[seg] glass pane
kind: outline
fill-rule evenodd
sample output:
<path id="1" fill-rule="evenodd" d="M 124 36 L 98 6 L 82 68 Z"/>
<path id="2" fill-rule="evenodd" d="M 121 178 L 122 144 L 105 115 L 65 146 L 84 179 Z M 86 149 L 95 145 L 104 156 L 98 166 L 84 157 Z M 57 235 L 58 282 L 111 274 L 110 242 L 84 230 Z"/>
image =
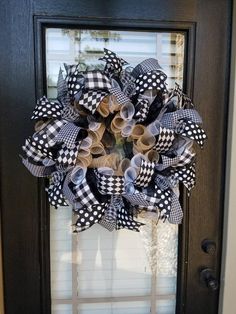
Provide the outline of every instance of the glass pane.
<path id="1" fill-rule="evenodd" d="M 151 294 L 151 274 L 144 248 L 142 240 L 136 233 L 125 230 L 110 233 L 110 232 L 98 225 L 95 225 L 85 232 L 79 234 L 77 243 L 78 259 L 78 291 L 79 297 L 106 297 L 135 296 Z"/>
<path id="2" fill-rule="evenodd" d="M 175 303 L 177 267 L 178 226 L 167 223 L 150 224 L 139 233 L 124 230 L 114 232 L 110 232 L 96 224 L 91 228 L 77 235 L 72 233 L 72 209 L 67 207 L 62 207 L 57 210 L 51 209 L 51 224 L 50 229 L 51 241 L 51 286 L 53 313 L 69 313 L 90 314 L 94 313 L 113 314 L 124 313 L 128 314 L 135 313 L 150 313 L 167 314 L 175 314 Z M 55 29 L 49 28 L 46 32 L 46 60 L 47 82 L 47 96 L 54 99 L 57 93 L 56 88 L 59 69 L 63 67 L 63 63 L 72 64 L 79 62 L 85 64 L 88 69 L 101 68 L 102 62 L 97 59 L 103 55 L 103 47 L 115 52 L 133 66 L 147 58 L 157 58 L 168 78 L 168 88 L 173 87 L 175 81 L 182 86 L 183 80 L 184 56 L 184 48 L 185 38 L 183 34 L 176 32 L 149 32 L 89 30 Z M 157 252 L 153 257 L 151 249 L 155 237 Z M 156 299 L 156 307 L 151 306 L 153 298 Z M 117 302 L 112 301 L 117 297 Z M 126 303 L 122 298 L 126 298 Z"/>
<path id="3" fill-rule="evenodd" d="M 89 304 L 84 304 L 80 305 L 78 309 L 80 314 L 111 314 L 109 313 L 116 314 L 122 314 L 126 313 L 129 314 L 146 314 L 150 312 L 150 306 L 149 302 L 137 301 L 135 302 L 121 302 L 109 303 Z"/>
<path id="4" fill-rule="evenodd" d="M 184 35 L 180 33 L 164 33 L 124 31 L 83 30 L 53 29 L 49 28 L 46 33 L 47 92 L 49 98 L 56 98 L 56 87 L 59 68 L 63 68 L 63 63 L 74 64 L 78 62 L 83 63 L 89 68 L 102 68 L 103 62 L 98 60 L 103 54 L 104 47 L 115 52 L 126 60 L 130 66 L 135 66 L 140 62 L 147 58 L 157 58 L 168 78 L 168 86 L 173 87 L 175 81 L 182 86 L 183 78 L 184 44 Z"/>
<path id="5" fill-rule="evenodd" d="M 52 209 L 51 208 L 50 225 L 51 259 L 51 291 L 52 299 L 58 299 L 71 298 L 72 294 L 72 287 L 71 283 L 72 271 L 72 244 L 71 223 L 72 225 L 71 216 L 71 208 L 65 207 L 61 207 L 56 210 Z"/>
<path id="6" fill-rule="evenodd" d="M 52 307 L 52 314 L 72 314 L 72 305 L 68 304 L 53 304 Z"/>

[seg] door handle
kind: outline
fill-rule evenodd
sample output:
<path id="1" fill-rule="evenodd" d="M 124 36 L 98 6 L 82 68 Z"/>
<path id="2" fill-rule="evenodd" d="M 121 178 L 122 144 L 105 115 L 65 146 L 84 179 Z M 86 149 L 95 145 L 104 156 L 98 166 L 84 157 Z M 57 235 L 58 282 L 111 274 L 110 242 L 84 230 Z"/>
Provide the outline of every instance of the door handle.
<path id="1" fill-rule="evenodd" d="M 211 290 L 214 291 L 218 290 L 219 286 L 219 283 L 215 276 L 215 272 L 211 269 L 209 268 L 205 268 L 200 271 L 200 281 L 204 284 Z"/>

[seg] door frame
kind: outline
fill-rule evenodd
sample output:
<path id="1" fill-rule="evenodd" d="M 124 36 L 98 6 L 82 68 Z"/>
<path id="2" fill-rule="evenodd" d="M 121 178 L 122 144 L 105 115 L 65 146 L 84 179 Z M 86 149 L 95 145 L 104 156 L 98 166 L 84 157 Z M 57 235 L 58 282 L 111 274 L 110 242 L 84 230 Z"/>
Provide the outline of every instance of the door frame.
<path id="1" fill-rule="evenodd" d="M 226 142 L 229 75 L 232 7 L 232 0 L 220 0 L 204 2 L 195 0 L 183 1 L 177 6 L 173 8 L 173 1 L 169 0 L 164 1 L 150 0 L 149 5 L 143 2 L 130 1 L 122 0 L 111 2 L 109 7 L 104 8 L 103 0 L 94 0 L 90 3 L 82 0 L 73 0 L 67 8 L 63 0 L 44 1 L 26 0 L 22 2 L 13 0 L 4 3 L 0 12 L 1 30 L 0 41 L 5 46 L 0 51 L 1 74 L 3 79 L 0 85 L 1 101 L 0 125 L 1 131 L 0 159 L 2 166 L 0 177 L 1 191 L 1 206 L 4 280 L 6 313 L 50 313 L 50 288 L 48 284 L 50 274 L 49 263 L 49 211 L 44 189 L 45 181 L 31 177 L 20 163 L 19 155 L 24 138 L 32 132 L 32 123 L 28 121 L 36 99 L 45 91 L 44 68 L 42 50 L 43 46 L 41 29 L 37 29 L 37 19 L 45 20 L 45 27 L 53 19 L 55 25 L 65 27 L 68 20 L 65 16 L 70 16 L 71 24 L 94 26 L 94 23 L 104 27 L 104 22 L 119 28 L 144 25 L 148 28 L 165 23 L 167 29 L 173 30 L 171 25 L 193 24 L 195 41 L 191 43 L 194 61 L 189 60 L 193 78 L 184 88 L 200 106 L 210 139 L 205 151 L 199 156 L 197 173 L 200 183 L 204 183 L 203 174 L 214 166 L 214 181 L 210 182 L 217 196 L 210 193 L 209 200 L 203 185 L 198 184 L 189 200 L 184 193 L 185 218 L 188 223 L 187 227 L 182 228 L 181 234 L 184 245 L 180 249 L 179 259 L 184 260 L 179 276 L 184 279 L 178 289 L 177 298 L 183 313 L 197 313 L 201 303 L 203 308 L 215 313 L 218 306 L 218 292 L 213 294 L 204 287 L 199 285 L 199 264 L 214 268 L 218 277 L 220 276 L 222 229 L 223 221 Z M 201 240 L 204 235 L 214 238 L 218 245 L 216 255 L 212 258 L 201 252 L 200 246 Z M 209 120 L 217 120 L 217 126 L 221 131 L 217 137 L 213 129 L 216 123 Z M 201 103 L 208 100 L 215 112 L 210 112 L 208 108 Z M 203 210 L 206 206 L 206 216 L 199 218 L 199 208 Z M 212 155 L 213 139 L 215 135 L 214 144 L 218 155 Z M 194 231 L 195 237 L 188 237 L 190 231 Z M 207 87 L 215 93 L 203 91 Z M 217 69 L 211 70 L 210 65 L 216 65 Z M 97 18 L 96 16 L 109 16 L 109 18 Z M 205 183 L 209 188 L 209 181 L 207 177 Z M 199 227 L 194 223 L 195 219 L 199 222 Z M 211 58 L 207 58 L 207 48 Z M 199 298 L 196 303 L 196 292 Z M 207 95 L 209 99 L 201 99 Z M 143 15 L 149 19 L 143 20 Z"/>
<path id="2" fill-rule="evenodd" d="M 232 292 L 236 290 L 236 273 L 235 266 L 236 256 L 235 245 L 236 231 L 235 227 L 236 215 L 235 207 L 236 201 L 236 197 L 235 193 L 236 187 L 236 170 L 235 166 L 236 162 L 236 150 L 234 144 L 236 141 L 236 0 L 234 2 L 232 30 L 231 61 L 230 92 L 228 120 L 228 134 L 227 149 L 226 172 L 225 195 L 225 211 L 224 215 L 223 238 L 222 261 L 221 281 L 222 283 L 220 294 L 219 314 L 228 313 L 232 313 L 235 309 L 235 298 Z"/>
<path id="3" fill-rule="evenodd" d="M 47 28 L 61 28 L 84 29 L 105 29 L 113 30 L 117 29 L 122 30 L 176 32 L 183 32 L 185 36 L 184 67 L 184 78 L 183 87 L 184 91 L 192 97 L 193 93 L 194 79 L 195 44 L 196 28 L 196 23 L 192 22 L 161 22 L 157 20 L 134 20 L 99 18 L 94 19 L 82 18 L 70 18 L 34 16 L 35 40 L 35 54 L 36 76 L 36 94 L 38 98 L 46 94 L 47 87 L 46 82 L 45 32 Z M 41 289 L 43 313 L 51 313 L 50 290 L 50 247 L 49 243 L 50 231 L 50 224 L 49 205 L 47 201 L 45 190 L 45 180 L 39 178 L 39 186 L 40 202 L 39 207 L 40 217 L 41 267 Z M 188 273 L 187 267 L 188 253 L 189 249 L 187 245 L 189 236 L 189 217 L 188 213 L 189 207 L 189 202 L 186 190 L 182 186 L 181 190 L 182 194 L 182 200 L 184 216 L 184 224 L 179 226 L 178 243 L 178 269 L 177 274 L 176 313 L 184 313 L 187 284 L 186 284 Z"/>

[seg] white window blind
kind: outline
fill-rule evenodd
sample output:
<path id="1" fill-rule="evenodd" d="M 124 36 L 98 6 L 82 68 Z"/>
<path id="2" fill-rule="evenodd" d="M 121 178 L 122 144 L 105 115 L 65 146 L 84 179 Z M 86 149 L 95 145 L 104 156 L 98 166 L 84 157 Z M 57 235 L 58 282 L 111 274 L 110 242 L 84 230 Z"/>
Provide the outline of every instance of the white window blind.
<path id="1" fill-rule="evenodd" d="M 69 305 L 78 308 L 78 313 L 88 314 L 109 313 L 149 313 L 152 293 L 152 274 L 146 252 L 142 234 L 123 230 L 111 233 L 99 225 L 95 225 L 88 230 L 78 235 L 72 234 L 71 226 L 72 222 L 71 209 L 67 207 L 61 207 L 57 210 L 51 209 L 51 288 L 53 308 L 53 313 L 59 313 L 64 310 L 73 313 Z M 177 242 L 177 226 L 160 223 L 157 226 L 157 245 L 158 249 L 157 256 L 159 266 L 157 268 L 157 277 L 155 281 L 155 291 L 157 302 L 157 313 L 174 313 L 176 286 Z M 130 312 L 121 312 L 125 309 Z"/>
<path id="2" fill-rule="evenodd" d="M 119 31 L 65 30 L 49 28 L 46 33 L 46 50 L 48 98 L 56 98 L 56 86 L 59 68 L 63 68 L 63 63 L 73 64 L 79 61 L 91 67 L 96 66 L 102 66 L 103 62 L 97 59 L 103 55 L 103 48 L 105 47 L 115 52 L 126 60 L 133 67 L 146 58 L 157 58 L 168 78 L 169 87 L 173 87 L 175 81 L 182 86 L 183 80 L 184 41 L 184 35 L 180 33 L 163 33 Z"/>
<path id="3" fill-rule="evenodd" d="M 57 210 L 51 208 L 50 235 L 52 314 L 142 314 L 175 314 L 177 265 L 178 227 L 167 223 L 150 224 L 140 233 L 122 230 L 111 233 L 99 225 L 95 225 L 91 228 L 77 235 L 72 233 L 73 214 L 70 207 L 62 207 Z M 157 58 L 163 69 L 168 76 L 169 87 L 173 87 L 175 81 L 182 85 L 183 80 L 184 42 L 184 36 L 180 33 L 161 33 L 125 31 L 72 30 L 50 29 L 46 30 L 46 61 L 48 98 L 56 98 L 56 86 L 59 69 L 64 63 L 73 64 L 79 61 L 84 63 L 90 67 L 100 66 L 97 60 L 103 53 L 104 47 L 114 51 L 133 66 L 145 59 L 150 57 Z M 157 250 L 150 264 L 150 249 L 154 242 Z M 149 265 L 155 265 L 154 269 Z"/>

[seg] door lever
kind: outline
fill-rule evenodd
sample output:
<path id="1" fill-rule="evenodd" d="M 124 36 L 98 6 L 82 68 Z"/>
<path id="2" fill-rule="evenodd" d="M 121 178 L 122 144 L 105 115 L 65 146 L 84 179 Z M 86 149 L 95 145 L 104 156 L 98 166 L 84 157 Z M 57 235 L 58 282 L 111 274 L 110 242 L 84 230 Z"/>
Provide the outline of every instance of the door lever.
<path id="1" fill-rule="evenodd" d="M 206 285 L 210 290 L 214 291 L 218 290 L 219 286 L 219 282 L 218 281 L 215 277 L 215 273 L 212 269 L 208 268 L 205 268 L 201 270 L 200 275 L 200 281 Z"/>

